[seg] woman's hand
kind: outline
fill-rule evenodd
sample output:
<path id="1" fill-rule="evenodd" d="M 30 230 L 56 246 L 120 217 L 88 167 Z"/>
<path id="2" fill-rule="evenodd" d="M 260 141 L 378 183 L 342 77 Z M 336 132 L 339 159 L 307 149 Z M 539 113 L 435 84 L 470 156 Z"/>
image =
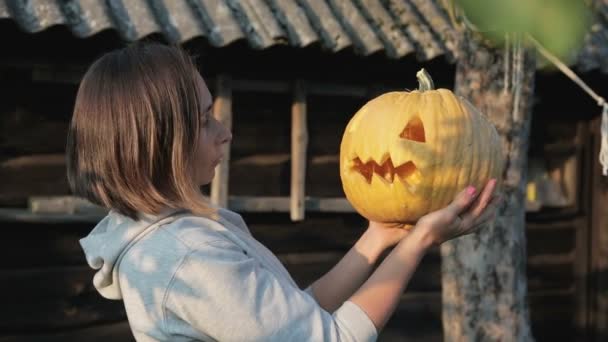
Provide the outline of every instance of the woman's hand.
<path id="1" fill-rule="evenodd" d="M 430 232 L 430 238 L 434 240 L 433 244 L 438 244 L 461 235 L 471 233 L 477 228 L 494 219 L 497 206 L 500 200 L 499 196 L 493 196 L 496 185 L 496 180 L 492 179 L 487 183 L 480 196 L 478 196 L 474 188 L 469 187 L 462 191 L 448 207 L 439 210 L 428 214 L 419 219 L 417 226 L 442 226 L 435 231 Z M 369 220 L 369 225 L 366 234 L 372 236 L 375 241 L 385 249 L 392 247 L 398 243 L 412 231 L 413 225 L 400 223 L 383 223 Z M 417 230 L 431 229 L 429 227 Z M 474 199 L 475 203 L 471 204 Z"/>
<path id="2" fill-rule="evenodd" d="M 384 223 L 373 221 L 369 221 L 369 225 L 367 229 L 366 234 L 373 237 L 374 240 L 380 245 L 383 250 L 394 246 L 400 241 L 410 232 L 413 225 L 408 224 L 394 223 Z"/>
<path id="3" fill-rule="evenodd" d="M 419 219 L 414 229 L 415 233 L 421 233 L 430 245 L 439 245 L 446 241 L 475 232 L 478 228 L 491 221 L 495 218 L 497 208 L 501 200 L 499 196 L 493 196 L 497 181 L 493 179 L 488 182 L 478 197 L 475 187 L 469 187 L 460 192 L 450 204 L 442 209 L 430 213 Z"/>
<path id="4" fill-rule="evenodd" d="M 372 321 L 378 331 L 382 330 L 386 323 L 394 312 L 406 287 L 421 259 L 430 247 L 456 237 L 473 232 L 476 228 L 493 219 L 499 199 L 492 196 L 496 185 L 495 180 L 490 180 L 479 196 L 476 196 L 475 189 L 467 188 L 457 195 L 454 201 L 444 208 L 424 216 L 420 218 L 413 229 L 399 225 L 387 225 L 370 223 L 370 227 L 366 234 L 371 230 L 378 237 L 383 237 L 386 242 L 392 242 L 400 240 L 396 247 L 387 255 L 373 273 L 354 294 L 350 297 L 350 301 L 359 306 Z M 355 273 L 347 272 L 345 267 L 342 275 Z M 335 286 L 336 281 L 326 282 Z M 340 287 L 345 287 L 350 283 L 346 282 Z"/>

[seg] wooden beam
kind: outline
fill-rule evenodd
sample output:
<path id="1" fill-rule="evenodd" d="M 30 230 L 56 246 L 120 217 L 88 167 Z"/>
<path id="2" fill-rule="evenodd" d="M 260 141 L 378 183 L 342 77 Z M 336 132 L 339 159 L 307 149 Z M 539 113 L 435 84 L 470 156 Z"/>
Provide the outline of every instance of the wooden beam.
<path id="1" fill-rule="evenodd" d="M 550 221 L 542 222 L 534 222 L 530 221 L 526 222 L 526 230 L 535 230 L 533 231 L 541 230 L 545 230 L 549 231 L 556 230 L 575 230 L 582 224 L 584 224 L 584 219 L 579 217 L 575 217 L 570 219 L 562 219 Z"/>
<path id="2" fill-rule="evenodd" d="M 83 198 L 67 195 L 69 196 L 33 196 L 28 199 L 29 208 L 34 213 L 45 213 L 49 214 L 56 213 L 67 214 L 84 213 L 89 214 L 93 213 L 104 214 L 107 210 Z"/>
<path id="3" fill-rule="evenodd" d="M 571 265 L 575 260 L 575 256 L 574 252 L 568 252 L 570 253 L 550 254 L 532 255 L 528 257 L 527 264 L 536 266 L 547 265 Z"/>
<path id="4" fill-rule="evenodd" d="M 230 77 L 226 75 L 220 75 L 217 80 L 216 87 L 216 98 L 213 109 L 213 114 L 216 119 L 226 126 L 227 130 L 232 130 L 232 86 Z M 216 168 L 214 178 L 211 185 L 211 202 L 217 206 L 226 207 L 228 203 L 229 167 L 231 144 L 229 141 L 223 147 L 223 159 Z"/>
<path id="5" fill-rule="evenodd" d="M 581 180 L 581 185 L 578 190 L 582 193 L 577 199 L 580 208 L 586 208 L 582 210 L 582 219 L 576 229 L 575 236 L 575 259 L 573 264 L 573 268 L 575 279 L 574 283 L 575 291 L 574 300 L 575 304 L 574 323 L 577 333 L 576 339 L 587 341 L 590 333 L 590 314 L 591 303 L 589 302 L 590 294 L 590 286 L 591 264 L 590 258 L 591 240 L 591 219 L 587 208 L 591 208 L 591 195 L 593 191 L 591 180 L 591 174 L 589 174 Z M 593 158 L 590 154 L 593 148 L 593 144 L 590 136 L 592 133 L 587 125 L 578 124 L 575 128 L 577 141 L 585 141 L 586 152 L 582 157 L 582 161 L 583 169 L 588 170 Z M 586 142 L 583 138 L 587 137 Z"/>
<path id="6" fill-rule="evenodd" d="M 250 92 L 273 93 L 288 93 L 290 90 L 290 86 L 288 82 L 284 81 L 277 81 L 255 80 L 243 80 L 245 79 L 238 80 L 234 79 L 232 83 L 233 89 L 236 92 Z"/>
<path id="7" fill-rule="evenodd" d="M 84 327 L 71 328 L 67 330 L 35 331 L 17 332 L 11 332 L 3 335 L 2 340 L 3 342 L 28 340 L 33 341 L 88 341 L 93 342 L 110 341 L 133 341 L 133 336 L 131 327 L 125 317 L 125 320 L 107 323 L 103 322 L 96 322 L 92 324 L 85 325 Z"/>
<path id="8" fill-rule="evenodd" d="M 0 161 L 0 201 L 7 202 L 13 199 L 19 199 L 24 200 L 31 196 L 49 196 L 62 195 L 69 192 L 66 175 L 65 154 L 59 153 L 51 154 L 32 154 L 19 156 L 6 160 Z"/>
<path id="9" fill-rule="evenodd" d="M 306 87 L 306 91 L 309 95 L 326 96 L 343 96 L 359 98 L 364 97 L 370 98 L 389 91 L 400 90 L 394 87 L 388 87 L 384 85 L 360 86 L 339 83 L 317 82 L 307 82 Z M 291 90 L 290 84 L 286 81 L 272 80 L 258 80 L 234 79 L 232 82 L 234 92 L 252 92 L 286 94 Z"/>
<path id="10" fill-rule="evenodd" d="M 66 213 L 45 213 L 33 212 L 29 209 L 17 208 L 0 208 L 0 221 L 18 222 L 39 223 L 47 224 L 58 223 L 95 223 L 100 221 L 104 216 L 103 214 L 95 213 L 76 213 L 72 214 Z"/>
<path id="11" fill-rule="evenodd" d="M 299 221 L 304 219 L 305 213 L 305 202 L 304 204 L 305 192 L 306 164 L 308 137 L 307 120 L 306 93 L 305 84 L 301 81 L 297 81 L 295 85 L 294 94 L 294 100 L 292 106 L 291 150 L 291 169 L 290 216 L 293 221 Z"/>
<path id="12" fill-rule="evenodd" d="M 308 94 L 312 95 L 331 96 L 338 96 L 361 97 L 368 97 L 372 92 L 371 87 L 361 86 L 352 86 L 346 85 L 316 82 L 312 82 L 308 84 L 307 89 Z"/>
<path id="13" fill-rule="evenodd" d="M 0 221 L 43 223 L 86 222 L 98 222 L 107 214 L 107 210 L 78 198 L 69 198 L 69 196 L 61 196 L 39 197 L 30 199 L 30 208 L 0 208 Z M 234 211 L 245 212 L 281 212 L 286 213 L 291 211 L 291 197 L 286 197 L 229 196 L 227 207 Z M 355 210 L 346 198 L 322 198 L 308 197 L 303 200 L 305 210 L 313 212 L 334 213 L 355 213 Z"/>
<path id="14" fill-rule="evenodd" d="M 86 71 L 86 68 L 81 66 L 74 67 L 50 65 L 37 65 L 32 68 L 32 81 L 37 82 L 48 82 L 68 84 L 79 84 L 83 77 Z"/>
<path id="15" fill-rule="evenodd" d="M 291 197 L 265 197 L 243 196 L 230 196 L 229 203 L 230 210 L 245 212 L 290 212 L 291 208 Z M 307 211 L 334 213 L 352 213 L 356 212 L 346 198 L 319 198 L 309 197 L 304 199 L 304 206 Z"/>
<path id="16" fill-rule="evenodd" d="M 608 177 L 602 175 L 598 157 L 600 150 L 600 144 L 601 140 L 600 131 L 601 121 L 599 116 L 591 124 L 592 145 L 590 158 L 592 162 L 590 164 L 591 176 L 591 222 L 590 253 L 591 271 L 589 303 L 590 303 L 590 325 L 593 329 L 593 341 L 604 341 L 608 340 Z"/>

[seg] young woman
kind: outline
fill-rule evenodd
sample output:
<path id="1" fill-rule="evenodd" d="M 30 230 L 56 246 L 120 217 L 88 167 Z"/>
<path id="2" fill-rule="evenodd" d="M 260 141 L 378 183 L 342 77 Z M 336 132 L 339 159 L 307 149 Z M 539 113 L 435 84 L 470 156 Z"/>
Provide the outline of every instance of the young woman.
<path id="1" fill-rule="evenodd" d="M 190 57 L 179 48 L 153 43 L 139 43 L 105 54 L 89 68 L 79 87 L 67 143 L 68 179 L 73 192 L 109 209 L 109 214 L 80 242 L 90 266 L 97 270 L 92 283 L 105 298 L 123 300 L 131 329 L 137 341 L 373 341 L 392 314 L 418 263 L 431 246 L 471 232 L 494 217 L 498 200 L 493 194 L 496 182 L 492 180 L 482 189 L 466 188 L 446 207 L 425 216 L 406 230 L 404 225 L 373 222 L 343 259 L 325 275 L 304 289 L 300 289 L 276 257 L 252 236 L 241 216 L 229 210 L 211 206 L 200 193 L 200 186 L 211 182 L 216 166 L 222 158 L 222 146 L 233 137 L 211 114 L 212 96 Z M 390 253 L 377 268 L 373 268 L 381 254 L 391 247 Z"/>

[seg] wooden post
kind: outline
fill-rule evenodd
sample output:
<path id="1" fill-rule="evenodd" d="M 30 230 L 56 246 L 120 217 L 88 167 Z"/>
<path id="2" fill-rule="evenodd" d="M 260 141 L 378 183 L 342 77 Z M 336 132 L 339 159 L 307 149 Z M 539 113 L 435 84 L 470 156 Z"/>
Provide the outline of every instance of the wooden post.
<path id="1" fill-rule="evenodd" d="M 593 141 L 591 152 L 591 176 L 592 174 L 591 187 L 592 196 L 591 205 L 591 236 L 590 240 L 591 244 L 591 265 L 592 269 L 590 302 L 591 308 L 591 322 L 593 331 L 588 341 L 606 341 L 608 338 L 608 208 L 608 177 L 602 175 L 598 157 L 600 149 L 600 118 L 598 118 L 591 123 L 591 133 Z"/>
<path id="2" fill-rule="evenodd" d="M 215 118 L 223 124 L 230 130 L 232 129 L 232 89 L 230 76 L 226 75 L 219 75 L 216 84 L 216 97 L 213 108 L 213 114 Z M 224 145 L 223 153 L 224 157 L 220 163 L 216 168 L 214 178 L 211 185 L 211 202 L 215 205 L 222 207 L 227 207 L 228 201 L 228 188 L 229 172 L 230 150 L 230 142 Z"/>
<path id="3" fill-rule="evenodd" d="M 590 252 L 592 243 L 590 239 L 591 233 L 591 210 L 587 209 L 592 207 L 592 194 L 596 191 L 592 188 L 593 177 L 588 176 L 580 178 L 578 190 L 584 195 L 574 199 L 578 202 L 577 207 L 584 215 L 576 226 L 575 243 L 575 258 L 573 266 L 573 270 L 575 279 L 574 284 L 574 298 L 575 302 L 574 325 L 576 332 L 575 336 L 576 340 L 587 341 L 589 337 L 590 320 L 590 281 L 591 269 Z M 589 150 L 593 150 L 593 141 L 589 142 L 591 133 L 587 124 L 578 124 L 576 138 L 576 145 L 590 146 Z M 585 170 L 589 170 L 594 163 L 591 156 L 592 152 L 585 150 L 577 150 L 578 160 L 583 159 L 579 164 Z"/>
<path id="4" fill-rule="evenodd" d="M 305 181 L 307 145 L 308 141 L 307 123 L 306 94 L 305 85 L 303 81 L 297 81 L 295 85 L 294 94 L 294 100 L 292 106 L 291 157 L 291 171 L 290 216 L 293 221 L 299 221 L 304 219 L 305 205 Z"/>

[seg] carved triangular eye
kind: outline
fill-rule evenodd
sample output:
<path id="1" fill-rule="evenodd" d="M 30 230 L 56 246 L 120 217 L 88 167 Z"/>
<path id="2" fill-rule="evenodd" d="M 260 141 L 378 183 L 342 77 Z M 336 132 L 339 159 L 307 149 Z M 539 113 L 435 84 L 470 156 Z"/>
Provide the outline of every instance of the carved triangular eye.
<path id="1" fill-rule="evenodd" d="M 423 123 L 419 117 L 420 116 L 416 116 L 411 119 L 403 130 L 400 135 L 401 138 L 415 141 L 420 142 L 426 142 L 425 136 L 425 132 Z"/>

